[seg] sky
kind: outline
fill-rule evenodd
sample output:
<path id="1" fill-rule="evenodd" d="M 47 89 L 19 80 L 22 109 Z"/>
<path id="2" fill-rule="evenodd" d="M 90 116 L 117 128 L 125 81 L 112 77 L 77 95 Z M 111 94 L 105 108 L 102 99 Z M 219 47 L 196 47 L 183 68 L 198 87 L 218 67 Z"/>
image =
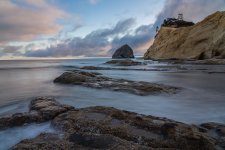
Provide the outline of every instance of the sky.
<path id="1" fill-rule="evenodd" d="M 134 50 L 135 55 L 143 55 L 153 42 L 155 34 L 155 27 L 160 25 L 165 18 L 170 17 L 176 17 L 178 13 L 183 13 L 185 20 L 197 22 L 202 20 L 207 16 L 217 11 L 225 11 L 225 0 L 138 0 L 0 0 L 0 59 L 35 58 L 58 58 L 81 57 L 102 57 L 111 56 L 116 49 L 125 44 L 129 44 Z"/>

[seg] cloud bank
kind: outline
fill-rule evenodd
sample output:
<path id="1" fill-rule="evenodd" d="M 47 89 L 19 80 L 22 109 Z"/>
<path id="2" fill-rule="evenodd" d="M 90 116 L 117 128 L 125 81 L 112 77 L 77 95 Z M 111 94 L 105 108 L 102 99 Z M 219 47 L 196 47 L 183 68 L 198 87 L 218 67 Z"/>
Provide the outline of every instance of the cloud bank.
<path id="1" fill-rule="evenodd" d="M 0 43 L 5 43 L 17 41 L 28 41 L 42 35 L 52 35 L 56 34 L 60 31 L 61 27 L 56 21 L 68 15 L 65 12 L 54 6 L 49 4 L 46 0 L 13 0 L 15 1 L 8 0 L 1 0 L 0 3 Z"/>
<path id="2" fill-rule="evenodd" d="M 89 57 L 98 56 L 110 56 L 113 51 L 124 44 L 129 44 L 134 50 L 136 54 L 142 55 L 152 43 L 154 39 L 156 26 L 160 26 L 164 19 L 168 17 L 176 17 L 178 13 L 183 13 L 186 20 L 197 22 L 212 13 L 219 10 L 225 10 L 225 0 L 166 0 L 164 7 L 160 14 L 157 16 L 154 24 L 144 25 L 134 28 L 135 23 L 135 19 L 131 18 L 120 21 L 110 28 L 105 28 L 96 30 L 88 34 L 84 37 L 75 37 L 55 43 L 48 47 L 39 49 L 31 47 L 35 46 L 30 46 L 25 48 L 25 52 L 21 55 L 28 57 L 54 57 L 77 56 L 85 56 Z M 31 6 L 36 9 L 30 9 L 27 7 L 20 7 L 21 2 L 15 4 L 10 1 L 0 1 L 0 34 L 5 36 L 0 36 L 0 43 L 13 40 L 28 40 L 42 34 L 54 34 L 59 32 L 60 26 L 54 22 L 67 14 L 65 12 L 55 7 L 50 5 L 44 0 L 21 0 L 24 5 Z M 6 47 L 2 53 L 8 52 L 13 53 L 13 49 L 16 53 L 20 47 L 8 49 L 11 47 Z M 97 0 L 88 0 L 92 4 L 96 4 Z"/>
<path id="3" fill-rule="evenodd" d="M 178 17 L 176 16 L 180 13 L 182 13 L 184 14 L 184 18 L 185 20 L 197 22 L 202 20 L 207 16 L 217 11 L 224 11 L 225 9 L 225 0 L 166 0 L 166 2 L 164 6 L 164 8 L 160 14 L 159 14 L 155 23 L 155 25 L 159 25 L 163 22 L 164 18 L 173 17 Z"/>
<path id="4" fill-rule="evenodd" d="M 167 0 L 165 4 L 164 8 L 158 16 L 154 25 L 144 25 L 137 28 L 131 33 L 129 31 L 134 23 L 134 19 L 129 19 L 122 21 L 118 22 L 113 28 L 109 29 L 102 29 L 94 31 L 89 34 L 83 38 L 77 37 L 56 45 L 49 47 L 49 48 L 36 51 L 27 51 L 25 55 L 29 57 L 47 57 L 51 56 L 55 57 L 70 56 L 109 56 L 117 48 L 124 44 L 128 44 L 134 49 L 136 54 L 143 54 L 151 44 L 154 39 L 155 33 L 155 26 L 160 25 L 166 17 L 176 17 L 178 13 L 183 13 L 186 20 L 191 20 L 196 22 L 201 20 L 208 15 L 216 11 L 225 9 L 225 0 L 218 0 L 214 1 L 210 0 Z M 96 1 L 92 1 L 93 3 Z"/>
<path id="5" fill-rule="evenodd" d="M 112 45 L 110 39 L 118 38 L 117 37 L 118 35 L 127 33 L 135 23 L 135 21 L 132 17 L 128 19 L 121 21 L 120 21 L 114 26 L 115 27 L 96 30 L 90 33 L 83 38 L 79 37 L 75 37 L 71 39 L 62 42 L 62 43 L 55 45 L 51 46 L 48 48 L 35 51 L 27 51 L 25 55 L 25 56 L 30 57 L 52 57 L 73 56 L 105 56 L 108 50 L 112 48 Z"/>

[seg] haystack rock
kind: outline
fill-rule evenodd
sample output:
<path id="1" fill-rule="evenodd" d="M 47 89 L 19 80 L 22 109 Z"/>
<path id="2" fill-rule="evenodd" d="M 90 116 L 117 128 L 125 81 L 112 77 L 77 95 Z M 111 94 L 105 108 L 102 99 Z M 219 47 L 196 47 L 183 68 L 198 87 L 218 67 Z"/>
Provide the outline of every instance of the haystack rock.
<path id="1" fill-rule="evenodd" d="M 117 59 L 130 58 L 134 58 L 134 56 L 132 48 L 128 45 L 126 45 L 128 44 L 124 45 L 115 51 L 115 52 L 112 57 L 113 59 Z"/>
<path id="2" fill-rule="evenodd" d="M 217 12 L 209 16 L 202 21 L 192 26 L 186 27 L 177 28 L 167 27 L 161 27 L 161 28 L 153 44 L 144 55 L 144 59 L 196 59 L 201 60 L 214 58 L 223 59 L 225 58 L 225 11 Z"/>

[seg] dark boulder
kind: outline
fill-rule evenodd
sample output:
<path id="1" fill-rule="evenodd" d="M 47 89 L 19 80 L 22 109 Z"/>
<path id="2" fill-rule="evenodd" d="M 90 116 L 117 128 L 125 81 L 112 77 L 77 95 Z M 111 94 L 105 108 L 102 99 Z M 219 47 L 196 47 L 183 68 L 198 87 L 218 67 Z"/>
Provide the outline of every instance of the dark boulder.
<path id="1" fill-rule="evenodd" d="M 133 50 L 132 49 L 129 45 L 128 46 L 127 44 L 123 46 L 116 50 L 112 57 L 113 59 L 117 59 L 130 58 L 134 58 Z"/>

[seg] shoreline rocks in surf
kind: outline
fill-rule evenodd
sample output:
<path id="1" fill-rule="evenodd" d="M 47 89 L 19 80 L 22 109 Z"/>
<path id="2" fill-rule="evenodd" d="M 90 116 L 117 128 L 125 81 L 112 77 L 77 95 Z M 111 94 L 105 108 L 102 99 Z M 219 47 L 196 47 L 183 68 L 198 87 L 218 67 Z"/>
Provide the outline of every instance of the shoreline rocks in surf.
<path id="1" fill-rule="evenodd" d="M 77 71 L 66 72 L 54 80 L 54 83 L 67 84 L 77 85 L 98 89 L 108 89 L 106 90 L 125 92 L 137 95 L 143 96 L 157 94 L 164 93 L 171 94 L 175 94 L 181 88 L 176 87 L 153 83 L 138 81 L 132 81 L 124 79 L 116 79 L 108 77 L 102 76 L 101 74 L 93 72 L 87 72 L 81 71 L 75 70 Z"/>
<path id="2" fill-rule="evenodd" d="M 49 98 L 38 98 L 32 101 L 30 109 L 32 110 L 39 111 L 38 115 L 41 117 L 46 116 L 46 121 L 51 121 L 51 125 L 56 131 L 56 133 L 42 133 L 38 136 L 32 139 L 27 139 L 23 140 L 11 148 L 12 150 L 27 149 L 36 149 L 40 150 L 49 149 L 80 149 L 84 150 L 89 149 L 153 149 L 163 149 L 165 148 L 174 149 L 193 150 L 191 149 L 208 150 L 221 149 L 225 148 L 225 125 L 216 123 L 205 123 L 201 125 L 190 125 L 165 118 L 163 118 L 152 116 L 148 116 L 131 112 L 108 107 L 98 106 L 78 109 L 68 106 L 64 108 L 70 108 L 59 112 L 56 108 L 62 109 L 66 105 L 61 105 L 53 98 Z M 27 120 L 23 120 L 24 124 L 26 124 Z M 54 115 L 49 116 L 49 112 Z M 2 120 L 0 117 L 0 123 Z M 17 123 L 16 126 L 20 126 Z"/>

